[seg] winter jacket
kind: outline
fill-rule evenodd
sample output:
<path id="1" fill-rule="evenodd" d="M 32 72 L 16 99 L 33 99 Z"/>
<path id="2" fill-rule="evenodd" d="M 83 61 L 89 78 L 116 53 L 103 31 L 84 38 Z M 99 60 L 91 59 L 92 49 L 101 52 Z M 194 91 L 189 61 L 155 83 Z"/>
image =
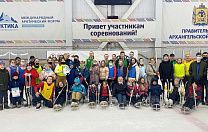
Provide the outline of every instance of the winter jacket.
<path id="1" fill-rule="evenodd" d="M 96 92 L 98 95 L 98 88 L 96 86 L 94 87 L 91 86 L 89 89 L 89 96 L 96 96 Z"/>
<path id="2" fill-rule="evenodd" d="M 150 93 L 151 91 L 151 96 L 160 96 L 161 94 L 161 85 L 158 84 L 158 79 L 156 78 L 152 78 L 151 84 L 149 88 Z M 157 81 L 157 84 L 155 85 L 153 85 L 153 81 Z"/>
<path id="3" fill-rule="evenodd" d="M 132 68 L 130 71 L 127 67 L 127 73 L 126 80 L 129 78 L 135 78 L 136 80 L 137 81 L 138 81 L 140 72 L 139 67 L 136 62 L 132 67 Z"/>
<path id="4" fill-rule="evenodd" d="M 194 98 L 193 87 L 194 86 L 189 86 L 189 90 L 188 88 L 185 95 L 187 98 Z M 201 99 L 202 91 L 201 90 L 202 88 L 199 84 L 195 91 L 196 95 L 197 93 L 196 99 Z"/>
<path id="5" fill-rule="evenodd" d="M 82 70 L 80 67 L 80 65 L 77 69 L 76 67 L 75 76 L 75 77 L 79 77 L 80 79 L 81 75 L 79 75 L 79 72 L 81 72 L 82 76 L 87 79 L 89 78 L 89 72 L 87 68 L 85 66 Z"/>
<path id="6" fill-rule="evenodd" d="M 116 94 L 126 95 L 127 88 L 127 84 L 126 83 L 122 84 L 116 83 L 114 86 L 112 94 L 114 96 L 118 95 Z"/>
<path id="7" fill-rule="evenodd" d="M 133 83 L 133 86 L 132 85 L 132 83 L 128 82 L 127 85 L 127 91 L 126 92 L 127 96 L 129 96 L 130 98 L 131 94 L 130 91 L 131 93 L 132 89 L 133 88 L 133 92 L 132 97 L 136 97 L 136 95 L 138 92 L 137 88 L 137 84 Z"/>
<path id="8" fill-rule="evenodd" d="M 197 61 L 196 61 L 192 63 L 191 64 L 189 70 L 189 72 L 191 76 L 195 81 L 197 77 L 197 65 L 199 64 L 198 81 L 199 80 L 200 80 L 204 77 L 206 77 L 207 71 L 207 64 L 205 62 L 201 61 L 199 62 L 201 63 L 197 63 Z"/>
<path id="9" fill-rule="evenodd" d="M 185 60 L 184 59 L 183 63 L 185 66 L 186 72 L 186 76 L 190 76 L 189 72 L 190 64 L 195 61 L 195 60 L 191 58 L 189 61 Z"/>
<path id="10" fill-rule="evenodd" d="M 173 72 L 174 74 L 173 68 L 173 64 L 169 62 L 171 61 L 165 61 L 163 60 L 160 64 L 159 68 L 160 78 L 161 79 L 165 80 L 168 79 L 173 79 Z"/>
<path id="11" fill-rule="evenodd" d="M 148 86 L 149 88 L 148 83 L 143 84 L 139 83 L 138 85 L 138 89 L 139 95 L 140 97 L 143 93 L 144 94 L 148 96 Z"/>
<path id="12" fill-rule="evenodd" d="M 147 82 L 148 82 L 148 84 L 151 84 L 151 80 L 152 80 L 152 78 L 154 78 L 155 76 L 152 74 L 156 72 L 157 73 L 159 72 L 159 69 L 156 63 L 153 64 L 149 63 L 149 65 L 148 64 L 146 69 L 146 74 L 147 74 Z M 152 69 L 152 67 L 154 68 Z M 152 66 L 152 67 L 151 66 Z M 154 69 L 154 70 L 153 70 Z M 154 72 L 155 71 L 155 72 Z"/>
<path id="13" fill-rule="evenodd" d="M 31 69 L 31 71 L 28 71 L 27 68 L 22 76 L 22 78 L 26 79 L 25 78 L 25 73 L 30 73 L 31 75 L 31 83 L 32 87 L 35 87 L 36 85 L 36 78 L 40 77 L 39 76 L 39 75 L 35 69 Z M 27 82 L 26 86 L 29 86 L 29 76 L 27 76 L 28 84 Z"/>
<path id="14" fill-rule="evenodd" d="M 93 56 L 92 58 L 88 57 L 87 59 L 86 57 L 86 65 L 88 69 L 89 70 L 93 63 L 93 60 L 96 59 L 97 59 L 97 58 Z"/>
<path id="15" fill-rule="evenodd" d="M 39 65 L 40 66 L 32 66 L 35 70 L 36 68 L 37 73 L 40 74 L 43 69 L 43 67 Z M 39 84 L 43 81 L 38 78 L 36 78 L 36 84 Z"/>
<path id="16" fill-rule="evenodd" d="M 99 80 L 100 70 L 98 65 L 93 65 L 89 68 L 91 69 L 90 74 L 90 84 L 92 84 L 92 82 L 96 82 L 96 86 L 97 85 L 99 84 Z"/>
<path id="17" fill-rule="evenodd" d="M 109 71 L 108 67 L 100 67 L 100 80 L 107 80 L 109 75 Z"/>
<path id="18" fill-rule="evenodd" d="M 6 71 L 5 67 L 4 69 L 0 69 L 0 90 L 8 90 L 8 86 L 10 79 L 9 73 L 7 69 Z"/>
<path id="19" fill-rule="evenodd" d="M 59 97 L 65 97 L 66 96 L 66 86 L 63 87 L 57 87 L 57 88 L 55 88 L 55 97 L 57 97 L 59 95 Z M 61 92 L 61 94 L 59 95 L 59 92 Z M 61 90 L 63 91 L 61 92 Z M 63 89 L 63 90 L 62 90 Z"/>
<path id="20" fill-rule="evenodd" d="M 74 82 L 75 77 L 76 79 L 75 73 L 76 69 L 72 68 L 69 75 L 65 76 L 67 77 L 67 81 L 69 84 L 73 84 Z"/>
<path id="21" fill-rule="evenodd" d="M 43 77 L 45 76 L 45 75 L 50 74 L 48 75 L 53 77 L 53 80 L 56 80 L 56 75 L 52 70 L 48 71 L 46 71 L 45 69 L 41 71 L 39 75 L 39 79 L 42 81 L 45 81 L 47 79 Z M 47 73 L 48 74 L 46 74 L 46 73 Z"/>
<path id="22" fill-rule="evenodd" d="M 80 61 L 75 61 L 77 62 L 73 62 L 74 69 L 75 69 L 80 66 Z"/>
<path id="23" fill-rule="evenodd" d="M 17 80 L 13 79 L 11 79 L 13 80 L 9 82 L 9 90 L 12 91 L 12 88 L 19 87 L 19 90 L 23 91 L 23 87 L 22 84 L 23 86 L 22 82 L 18 79 Z"/>
<path id="24" fill-rule="evenodd" d="M 73 84 L 72 89 L 71 87 L 72 93 L 74 92 L 78 92 L 82 94 L 83 91 L 84 93 L 84 97 L 86 95 L 86 91 L 84 85 L 83 86 L 80 82 L 80 80 L 81 79 L 77 78 L 73 81 L 76 82 L 78 82 L 78 85 Z"/>

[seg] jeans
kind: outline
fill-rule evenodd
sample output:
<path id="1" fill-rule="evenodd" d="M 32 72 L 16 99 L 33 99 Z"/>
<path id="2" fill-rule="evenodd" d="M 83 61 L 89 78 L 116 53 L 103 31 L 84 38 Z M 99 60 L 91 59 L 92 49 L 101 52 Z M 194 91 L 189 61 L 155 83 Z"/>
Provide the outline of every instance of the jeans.
<path id="1" fill-rule="evenodd" d="M 12 97 L 12 101 L 13 105 L 16 105 L 16 102 L 18 102 L 18 105 L 21 105 L 21 96 L 19 97 Z"/>
<path id="2" fill-rule="evenodd" d="M 118 102 L 119 104 L 124 103 L 125 105 L 126 101 L 126 95 L 117 94 L 117 96 L 116 96 L 118 100 Z"/>

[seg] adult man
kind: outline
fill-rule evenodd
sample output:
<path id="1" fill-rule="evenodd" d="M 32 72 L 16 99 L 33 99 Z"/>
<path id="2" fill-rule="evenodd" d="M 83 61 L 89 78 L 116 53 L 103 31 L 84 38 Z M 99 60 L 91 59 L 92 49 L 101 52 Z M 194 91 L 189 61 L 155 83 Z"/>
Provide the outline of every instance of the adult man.
<path id="1" fill-rule="evenodd" d="M 98 60 L 96 59 L 98 58 L 94 57 L 94 52 L 92 51 L 90 51 L 89 56 L 90 57 L 86 58 L 86 65 L 88 69 L 89 70 L 92 64 L 94 59 Z"/>

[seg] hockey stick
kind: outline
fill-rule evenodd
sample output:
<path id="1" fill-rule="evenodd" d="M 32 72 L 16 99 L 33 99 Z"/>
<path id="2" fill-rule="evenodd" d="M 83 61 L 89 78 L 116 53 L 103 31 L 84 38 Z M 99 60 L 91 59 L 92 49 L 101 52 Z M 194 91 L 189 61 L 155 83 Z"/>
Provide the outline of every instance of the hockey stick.
<path id="1" fill-rule="evenodd" d="M 111 92 L 110 87 L 108 87 L 109 89 L 109 94 L 111 97 L 109 98 L 111 107 L 112 107 L 112 99 Z M 110 85 L 111 85 L 112 88 L 112 81 Z"/>
<path id="2" fill-rule="evenodd" d="M 194 98 L 195 106 L 195 110 L 197 111 L 196 103 L 195 90 L 194 85 L 193 87 Z"/>
<path id="3" fill-rule="evenodd" d="M 60 92 L 60 94 L 58 94 L 58 95 L 54 101 L 53 105 L 54 105 L 61 94 L 63 90 L 65 87 L 63 87 Z"/>

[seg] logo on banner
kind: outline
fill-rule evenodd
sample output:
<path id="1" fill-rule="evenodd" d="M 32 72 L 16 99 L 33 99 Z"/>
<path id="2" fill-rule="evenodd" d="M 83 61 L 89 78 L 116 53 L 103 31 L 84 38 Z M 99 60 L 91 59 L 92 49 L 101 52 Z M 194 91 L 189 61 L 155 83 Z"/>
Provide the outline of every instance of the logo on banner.
<path id="1" fill-rule="evenodd" d="M 16 23 L 18 23 L 14 18 L 7 15 L 3 12 L 2 13 L 0 16 L 0 29 L 18 29 L 18 24 Z"/>
<path id="2" fill-rule="evenodd" d="M 192 21 L 193 25 L 198 26 L 208 26 L 208 8 L 203 5 L 203 3 L 198 7 L 194 6 L 192 18 Z"/>

